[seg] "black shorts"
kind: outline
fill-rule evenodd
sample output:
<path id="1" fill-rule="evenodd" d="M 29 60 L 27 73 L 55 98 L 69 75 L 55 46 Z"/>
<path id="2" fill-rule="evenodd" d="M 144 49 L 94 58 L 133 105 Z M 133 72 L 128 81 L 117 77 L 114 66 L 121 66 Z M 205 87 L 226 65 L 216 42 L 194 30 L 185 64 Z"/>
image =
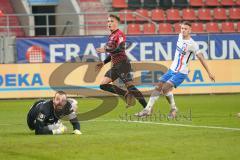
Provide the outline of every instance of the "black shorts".
<path id="1" fill-rule="evenodd" d="M 105 77 L 108 77 L 112 79 L 112 81 L 114 81 L 118 78 L 120 78 L 123 82 L 124 83 L 131 81 L 132 81 L 132 77 L 130 73 L 131 69 L 131 63 L 130 65 L 129 60 L 124 60 L 112 66 L 112 68 L 106 72 Z"/>

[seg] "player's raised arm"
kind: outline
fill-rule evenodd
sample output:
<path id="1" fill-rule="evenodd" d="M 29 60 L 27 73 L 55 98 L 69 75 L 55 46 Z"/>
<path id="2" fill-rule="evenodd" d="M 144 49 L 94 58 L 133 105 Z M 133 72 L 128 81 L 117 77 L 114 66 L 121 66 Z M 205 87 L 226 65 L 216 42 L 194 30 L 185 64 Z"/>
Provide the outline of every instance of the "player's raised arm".
<path id="1" fill-rule="evenodd" d="M 200 53 L 196 55 L 199 60 L 205 69 L 208 74 L 208 75 L 212 82 L 213 80 L 215 83 L 215 76 L 211 73 L 207 64 L 204 58 L 202 53 Z"/>

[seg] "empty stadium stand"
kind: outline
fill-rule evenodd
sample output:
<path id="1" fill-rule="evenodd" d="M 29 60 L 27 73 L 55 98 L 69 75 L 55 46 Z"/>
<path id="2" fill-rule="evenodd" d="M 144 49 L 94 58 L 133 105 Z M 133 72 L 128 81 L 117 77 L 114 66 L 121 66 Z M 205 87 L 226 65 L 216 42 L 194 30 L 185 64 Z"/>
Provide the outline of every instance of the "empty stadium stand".
<path id="1" fill-rule="evenodd" d="M 192 32 L 195 33 L 204 33 L 205 29 L 204 31 L 204 27 L 203 23 L 195 22 L 193 23 L 192 24 Z"/>
<path id="2" fill-rule="evenodd" d="M 195 13 L 194 9 L 190 8 L 186 8 L 182 10 L 182 19 L 185 20 L 192 21 L 197 20 L 197 17 Z"/>
<path id="3" fill-rule="evenodd" d="M 86 12 L 86 14 L 84 16 L 84 21 L 86 25 L 85 30 L 85 34 L 102 34 L 107 33 L 106 29 L 107 15 L 108 17 L 107 11 L 105 7 L 101 2 L 100 0 L 78 0 L 78 3 L 80 7 L 82 12 Z M 96 14 L 97 13 L 99 14 Z"/>
<path id="4" fill-rule="evenodd" d="M 226 12 L 225 8 L 214 8 L 213 11 L 213 18 L 216 20 L 226 20 L 227 18 Z"/>
<path id="5" fill-rule="evenodd" d="M 206 2 L 205 0 L 205 5 L 209 7 L 213 7 L 220 6 L 221 5 L 218 0 L 207 0 Z"/>
<path id="6" fill-rule="evenodd" d="M 211 10 L 207 8 L 200 8 L 198 11 L 198 19 L 200 20 L 204 20 L 208 21 L 212 20 L 212 17 Z"/>
<path id="7" fill-rule="evenodd" d="M 122 10 L 121 10 L 119 14 L 120 20 L 123 21 L 134 21 L 135 19 L 135 18 L 132 12 L 134 12 L 134 11 L 126 9 Z"/>
<path id="8" fill-rule="evenodd" d="M 179 33 L 181 28 L 181 26 L 179 22 L 173 24 L 174 31 L 175 33 Z"/>
<path id="9" fill-rule="evenodd" d="M 5 28 L 1 28 L 0 32 L 5 33 L 7 33 L 9 31 L 10 35 L 19 36 L 24 36 L 24 32 L 23 31 L 20 27 L 20 23 L 18 17 L 13 15 L 7 15 L 10 14 L 14 14 L 14 11 L 12 6 L 9 0 L 0 0 L 0 9 L 2 12 L 2 16 L 0 16 L 0 26 L 4 27 Z M 9 27 L 9 30 L 8 29 Z"/>
<path id="10" fill-rule="evenodd" d="M 131 35 L 132 34 L 141 34 L 142 33 L 140 27 L 140 25 L 139 24 L 131 23 L 129 25 L 128 23 L 127 29 L 127 33 Z"/>
<path id="11" fill-rule="evenodd" d="M 218 23 L 214 22 L 210 22 L 206 23 L 206 31 L 210 33 L 215 33 L 220 32 L 220 27 L 219 29 Z"/>
<path id="12" fill-rule="evenodd" d="M 154 24 L 150 23 L 147 23 L 143 24 L 143 33 L 146 34 L 156 34 L 155 29 L 156 31 L 156 28 Z"/>
<path id="13" fill-rule="evenodd" d="M 240 20 L 240 8 L 230 8 L 229 11 L 229 18 L 232 20 Z"/>
<path id="14" fill-rule="evenodd" d="M 235 32 L 234 23 L 230 22 L 223 22 L 221 28 L 222 32 Z"/>
<path id="15" fill-rule="evenodd" d="M 204 5 L 204 4 L 203 0 L 189 0 L 189 6 L 192 7 L 203 7 Z"/>
<path id="16" fill-rule="evenodd" d="M 115 10 L 116 2 L 121 3 L 121 7 L 117 6 L 115 11 L 119 11 L 119 8 L 124 8 L 124 10 L 120 10 L 120 12 L 125 12 L 119 14 L 123 22 L 125 13 L 126 15 L 126 20 L 129 24 L 130 21 L 132 26 L 135 22 L 135 24 L 139 24 L 140 28 L 143 28 L 142 31 L 145 34 L 153 33 L 148 31 L 149 30 L 147 26 L 151 26 L 146 21 L 146 19 L 137 16 L 131 13 L 136 12 L 141 15 L 152 20 L 154 22 L 156 22 L 160 25 L 157 27 L 158 33 L 163 34 L 179 32 L 180 28 L 178 24 L 182 21 L 187 20 L 192 22 L 192 32 L 197 33 L 201 33 L 208 32 L 212 33 L 217 32 L 239 32 L 238 27 L 238 23 L 240 19 L 240 0 L 132 0 L 113 0 L 113 10 Z M 155 26 L 153 24 L 150 31 L 152 31 Z"/>
<path id="17" fill-rule="evenodd" d="M 158 30 L 160 34 L 172 34 L 173 33 L 172 26 L 170 23 L 160 23 L 158 27 Z"/>
<path id="18" fill-rule="evenodd" d="M 151 19 L 154 21 L 164 21 L 165 19 L 165 14 L 163 9 L 160 9 L 159 8 L 151 10 Z"/>
<path id="19" fill-rule="evenodd" d="M 128 8 L 128 6 L 126 2 L 126 0 L 113 0 L 112 3 L 112 7 L 114 8 L 121 9 Z"/>
<path id="20" fill-rule="evenodd" d="M 192 32 L 197 33 L 202 33 L 207 32 L 211 33 L 232 32 L 239 32 L 240 10 L 240 0 L 111 0 L 77 0 L 81 13 L 87 13 L 84 14 L 85 34 L 104 34 L 108 33 L 106 27 L 107 11 L 114 11 L 119 12 L 118 14 L 122 22 L 127 25 L 121 26 L 130 34 L 157 34 L 155 33 L 164 34 L 168 34 L 180 32 L 180 22 L 186 20 L 192 22 Z M 5 26 L 0 28 L 0 32 L 6 32 L 8 29 L 12 35 L 21 36 L 25 35 L 21 27 L 20 22 L 18 17 L 13 15 L 15 13 L 10 0 L 0 0 L 0 9 L 2 13 L 0 11 L 0 26 Z M 108 1 L 112 7 L 106 7 L 104 1 Z M 6 14 L 8 15 L 11 14 L 8 21 Z M 8 25 L 8 22 L 10 27 L 4 27 Z M 155 23 L 159 24 L 156 27 Z"/>
<path id="21" fill-rule="evenodd" d="M 234 0 L 221 0 L 220 2 L 221 6 L 233 6 L 234 4 Z"/>
<path id="22" fill-rule="evenodd" d="M 146 17 L 146 18 L 151 18 L 149 17 L 149 14 L 147 9 L 137 9 L 136 12 L 137 13 L 142 16 L 136 16 L 136 21 L 140 21 L 143 22 L 147 20 L 144 17 Z M 143 17 L 140 17 L 143 16 Z"/>
<path id="23" fill-rule="evenodd" d="M 238 22 L 237 25 L 237 31 L 240 32 L 240 22 Z"/>
<path id="24" fill-rule="evenodd" d="M 169 21 L 180 21 L 181 19 L 180 13 L 178 9 L 171 8 L 171 9 L 166 10 L 166 14 L 168 22 Z"/>

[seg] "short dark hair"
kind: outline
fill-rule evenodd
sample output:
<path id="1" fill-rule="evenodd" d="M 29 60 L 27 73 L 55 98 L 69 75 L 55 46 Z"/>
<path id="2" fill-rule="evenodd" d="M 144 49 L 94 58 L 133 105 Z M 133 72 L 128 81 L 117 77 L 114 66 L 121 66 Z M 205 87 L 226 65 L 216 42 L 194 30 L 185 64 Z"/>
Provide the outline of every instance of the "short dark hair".
<path id="1" fill-rule="evenodd" d="M 190 22 L 188 21 L 184 21 L 180 24 L 184 25 L 188 25 L 190 28 L 192 26 Z"/>
<path id="2" fill-rule="evenodd" d="M 111 14 L 108 16 L 114 18 L 119 22 L 120 22 L 120 19 L 117 15 Z"/>
<path id="3" fill-rule="evenodd" d="M 57 94 L 62 95 L 67 95 L 65 92 L 60 90 L 61 91 L 57 91 L 55 94 L 56 97 Z"/>

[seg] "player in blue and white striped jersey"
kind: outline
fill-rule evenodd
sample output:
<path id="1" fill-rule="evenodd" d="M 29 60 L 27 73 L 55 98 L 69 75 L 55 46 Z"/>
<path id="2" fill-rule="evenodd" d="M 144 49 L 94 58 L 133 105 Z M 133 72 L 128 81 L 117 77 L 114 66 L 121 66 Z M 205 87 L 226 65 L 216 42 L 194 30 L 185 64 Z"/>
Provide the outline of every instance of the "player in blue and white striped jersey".
<path id="1" fill-rule="evenodd" d="M 191 55 L 196 55 L 207 72 L 209 77 L 212 81 L 216 81 L 214 76 L 210 71 L 204 59 L 203 55 L 196 42 L 192 39 L 190 34 L 191 32 L 191 23 L 190 23 L 186 21 L 181 24 L 181 32 L 179 35 L 174 59 L 170 68 L 160 79 L 160 81 L 157 85 L 155 89 L 152 93 L 147 105 L 145 109 L 144 109 L 140 112 L 135 114 L 135 115 L 140 117 L 149 115 L 152 113 L 154 104 L 161 94 L 165 96 L 166 96 L 167 99 L 171 107 L 169 115 L 169 117 L 174 118 L 176 117 L 177 110 L 178 110 L 174 100 L 174 97 L 172 91 L 173 89 L 178 87 L 186 78 L 188 74 L 188 66 Z"/>

